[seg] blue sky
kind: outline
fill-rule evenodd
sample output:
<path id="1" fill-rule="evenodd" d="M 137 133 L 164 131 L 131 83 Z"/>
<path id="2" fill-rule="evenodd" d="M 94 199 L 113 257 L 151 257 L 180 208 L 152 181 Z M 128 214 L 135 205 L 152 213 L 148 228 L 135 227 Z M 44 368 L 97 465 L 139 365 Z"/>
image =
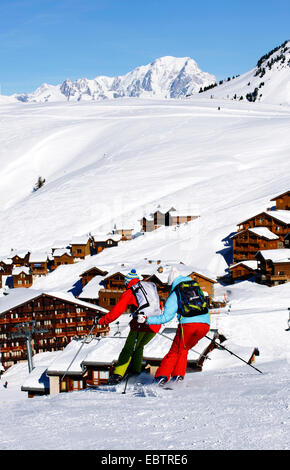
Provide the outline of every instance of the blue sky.
<path id="1" fill-rule="evenodd" d="M 195 59 L 203 70 L 213 74 L 219 79 L 245 72 L 254 67 L 260 56 L 290 38 L 290 0 L 208 0 L 204 2 L 193 0 L 18 0 L 0 0 L 0 93 L 7 94 L 32 91 L 44 82 L 52 84 L 60 83 L 67 78 L 76 79 L 82 77 L 93 78 L 99 75 L 122 75 L 137 67 L 151 62 L 156 58 L 166 55 L 181 57 L 189 56 Z"/>

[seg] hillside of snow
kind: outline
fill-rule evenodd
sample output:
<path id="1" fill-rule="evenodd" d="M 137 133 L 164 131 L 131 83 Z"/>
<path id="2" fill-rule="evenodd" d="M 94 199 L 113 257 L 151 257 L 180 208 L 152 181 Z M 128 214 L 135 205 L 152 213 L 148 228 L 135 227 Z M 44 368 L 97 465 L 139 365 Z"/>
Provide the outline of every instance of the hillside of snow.
<path id="1" fill-rule="evenodd" d="M 224 80 L 222 84 L 202 93 L 203 97 L 211 97 L 215 99 L 232 100 L 241 100 L 260 101 L 266 103 L 278 104 L 279 105 L 290 104 L 290 41 L 286 41 L 283 45 L 274 49 L 259 59 L 255 68 L 239 76 Z"/>
<path id="2" fill-rule="evenodd" d="M 226 267 L 228 248 L 227 237 L 235 231 L 237 223 L 271 206 L 270 199 L 288 189 L 289 184 L 290 108 L 243 102 L 219 103 L 199 98 L 194 100 L 151 101 L 128 99 L 103 102 L 42 104 L 25 104 L 1 105 L 0 110 L 0 164 L 1 185 L 0 190 L 0 257 L 8 256 L 11 249 L 33 251 L 51 248 L 56 240 L 70 241 L 73 236 L 101 230 L 111 230 L 116 223 L 118 228 L 134 228 L 137 235 L 140 230 L 140 219 L 158 206 L 174 206 L 198 214 L 199 218 L 177 230 L 165 228 L 143 236 L 97 256 L 104 264 L 113 254 L 120 262 L 142 257 L 157 257 L 163 259 L 176 259 L 219 274 Z M 36 192 L 32 190 L 39 176 L 46 179 L 45 185 Z"/>

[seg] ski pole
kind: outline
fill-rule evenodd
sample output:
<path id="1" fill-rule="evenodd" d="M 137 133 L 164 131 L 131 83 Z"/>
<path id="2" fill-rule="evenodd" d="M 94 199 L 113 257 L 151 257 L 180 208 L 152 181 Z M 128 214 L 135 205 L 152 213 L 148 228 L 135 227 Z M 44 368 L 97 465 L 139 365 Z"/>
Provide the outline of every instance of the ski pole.
<path id="1" fill-rule="evenodd" d="M 228 352 L 232 355 L 239 359 L 243 362 L 257 371 L 262 374 L 264 373 L 258 369 L 251 364 L 250 364 L 239 356 L 234 353 L 222 345 L 213 340 L 209 337 L 206 334 L 205 336 L 206 338 L 214 342 L 215 345 L 219 348 L 221 348 L 227 351 Z"/>
<path id="2" fill-rule="evenodd" d="M 210 356 L 209 358 L 208 355 L 203 355 L 205 354 L 200 355 L 200 353 L 192 348 L 190 350 L 199 355 L 202 357 L 206 357 L 204 358 L 211 360 Z M 172 342 L 174 341 L 173 339 L 168 336 L 167 336 L 163 334 L 164 333 L 156 332 L 160 335 L 168 339 Z"/>
<path id="3" fill-rule="evenodd" d="M 96 316 L 94 320 L 93 326 L 92 327 L 89 332 L 86 336 L 82 342 L 81 346 L 80 347 L 72 360 L 69 365 L 62 377 L 60 381 L 62 381 L 66 375 L 69 369 L 80 352 L 84 345 L 88 337 L 89 337 L 96 325 L 96 323 L 99 318 L 99 317 Z"/>

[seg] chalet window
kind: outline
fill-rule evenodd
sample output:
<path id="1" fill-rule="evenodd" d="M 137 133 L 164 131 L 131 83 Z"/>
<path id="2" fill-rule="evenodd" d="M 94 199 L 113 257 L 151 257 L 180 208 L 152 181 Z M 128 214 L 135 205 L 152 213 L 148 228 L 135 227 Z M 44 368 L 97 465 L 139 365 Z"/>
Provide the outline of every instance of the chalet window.
<path id="1" fill-rule="evenodd" d="M 108 379 L 109 377 L 109 371 L 100 371 L 99 374 L 99 378 L 102 379 Z"/>
<path id="2" fill-rule="evenodd" d="M 280 276 L 285 275 L 285 272 L 283 271 L 278 271 L 278 275 L 282 275 Z"/>
<path id="3" fill-rule="evenodd" d="M 114 298 L 110 298 L 110 305 L 112 306 L 116 305 L 116 299 Z"/>
<path id="4" fill-rule="evenodd" d="M 81 249 L 77 249 L 76 251 L 79 255 L 80 253 L 81 255 L 82 251 Z"/>

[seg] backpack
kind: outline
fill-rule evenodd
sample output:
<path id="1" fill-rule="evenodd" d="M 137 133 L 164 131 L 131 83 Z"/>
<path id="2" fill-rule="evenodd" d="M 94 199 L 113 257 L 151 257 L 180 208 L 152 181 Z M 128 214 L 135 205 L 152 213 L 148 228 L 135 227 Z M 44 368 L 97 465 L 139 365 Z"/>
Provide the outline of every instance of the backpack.
<path id="1" fill-rule="evenodd" d="M 180 283 L 176 286 L 174 290 L 177 296 L 178 302 L 178 312 L 184 317 L 192 317 L 208 313 L 208 309 L 206 300 L 204 295 L 198 283 L 192 280 L 193 281 L 184 281 Z"/>
<path id="2" fill-rule="evenodd" d="M 158 292 L 155 284 L 151 282 L 146 282 L 141 281 L 130 287 L 136 299 L 138 306 L 137 310 L 133 313 L 134 318 L 138 313 L 142 313 L 148 317 L 161 314 L 160 304 Z"/>

